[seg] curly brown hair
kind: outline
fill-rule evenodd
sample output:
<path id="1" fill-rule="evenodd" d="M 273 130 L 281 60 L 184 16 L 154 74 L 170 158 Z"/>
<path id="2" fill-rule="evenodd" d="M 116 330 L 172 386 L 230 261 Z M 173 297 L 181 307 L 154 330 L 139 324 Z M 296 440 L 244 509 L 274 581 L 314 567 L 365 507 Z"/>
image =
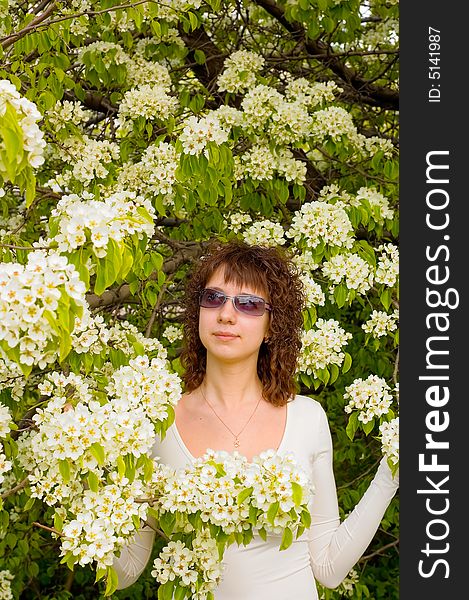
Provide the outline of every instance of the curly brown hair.
<path id="1" fill-rule="evenodd" d="M 301 347 L 301 334 L 303 325 L 304 289 L 295 264 L 285 250 L 279 248 L 250 245 L 238 240 L 226 242 L 212 241 L 209 245 L 208 250 L 193 269 L 186 282 L 185 290 L 183 326 L 184 335 L 182 352 L 180 358 L 184 371 L 182 378 L 186 391 L 191 392 L 200 386 L 204 378 L 206 369 L 206 350 L 199 337 L 199 295 L 214 272 L 221 267 L 224 271 L 224 278 L 227 283 L 233 282 L 238 285 L 247 285 L 266 294 L 271 305 L 269 333 L 268 341 L 261 344 L 258 358 L 257 371 L 263 387 L 263 397 L 276 406 L 284 406 L 297 392 L 296 372 L 298 357 Z"/>

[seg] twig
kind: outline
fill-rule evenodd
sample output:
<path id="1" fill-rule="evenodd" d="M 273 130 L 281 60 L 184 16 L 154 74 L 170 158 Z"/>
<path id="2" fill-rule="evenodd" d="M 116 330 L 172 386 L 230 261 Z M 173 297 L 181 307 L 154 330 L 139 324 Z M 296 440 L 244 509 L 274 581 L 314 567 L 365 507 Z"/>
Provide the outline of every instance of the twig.
<path id="1" fill-rule="evenodd" d="M 28 484 L 28 477 L 26 477 L 26 478 L 14 487 L 11 489 L 7 491 L 0 494 L 0 499 L 4 499 L 8 497 L 25 488 Z"/>
<path id="2" fill-rule="evenodd" d="M 396 541 L 386 544 L 376 551 L 368 555 L 363 556 L 359 561 L 360 562 L 364 562 L 376 556 L 377 556 L 381 555 L 384 551 L 388 549 L 399 545 L 399 539 L 396 540 Z"/>
<path id="3" fill-rule="evenodd" d="M 55 534 L 61 537 L 63 536 L 63 534 L 54 528 L 49 527 L 37 522 L 33 522 L 32 524 L 40 528 Z"/>

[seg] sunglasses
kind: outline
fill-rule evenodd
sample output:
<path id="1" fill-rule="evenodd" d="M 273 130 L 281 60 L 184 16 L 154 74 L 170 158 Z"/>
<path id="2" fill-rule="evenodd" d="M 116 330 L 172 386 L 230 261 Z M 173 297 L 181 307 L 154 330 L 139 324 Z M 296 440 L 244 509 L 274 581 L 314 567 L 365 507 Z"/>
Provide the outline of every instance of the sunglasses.
<path id="1" fill-rule="evenodd" d="M 211 288 L 206 288 L 200 292 L 199 301 L 199 306 L 206 308 L 219 308 L 224 305 L 227 300 L 231 299 L 235 309 L 244 314 L 252 316 L 262 316 L 266 310 L 271 311 L 272 307 L 262 298 L 255 295 L 247 294 L 242 294 L 234 296 L 229 296 L 222 292 Z"/>

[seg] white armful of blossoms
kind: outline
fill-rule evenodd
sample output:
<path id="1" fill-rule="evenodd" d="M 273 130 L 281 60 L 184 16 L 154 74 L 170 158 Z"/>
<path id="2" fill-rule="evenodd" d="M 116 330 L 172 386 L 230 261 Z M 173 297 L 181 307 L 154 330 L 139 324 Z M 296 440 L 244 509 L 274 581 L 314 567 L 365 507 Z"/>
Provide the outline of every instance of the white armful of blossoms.
<path id="1" fill-rule="evenodd" d="M 281 456 L 271 449 L 256 456 L 251 463 L 237 452 L 232 453 L 208 450 L 204 456 L 195 460 L 191 466 L 174 472 L 163 465 L 154 474 L 155 491 L 159 491 L 152 509 L 164 532 L 175 537 L 163 549 L 154 561 L 152 574 L 161 585 L 187 587 L 187 597 L 203 600 L 210 597 L 220 581 L 222 572 L 220 553 L 231 543 L 248 544 L 256 534 L 264 539 L 270 534 L 277 536 L 280 549 L 285 549 L 292 543 L 294 535 L 299 537 L 310 524 L 309 504 L 312 497 L 312 487 L 304 471 L 299 467 L 291 454 Z"/>

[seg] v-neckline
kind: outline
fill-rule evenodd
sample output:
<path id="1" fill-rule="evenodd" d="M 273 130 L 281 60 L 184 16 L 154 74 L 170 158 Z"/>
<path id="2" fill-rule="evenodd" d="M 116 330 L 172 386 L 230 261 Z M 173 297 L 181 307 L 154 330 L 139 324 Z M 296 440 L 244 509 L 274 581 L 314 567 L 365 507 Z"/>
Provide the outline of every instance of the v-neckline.
<path id="1" fill-rule="evenodd" d="M 176 424 L 176 420 L 175 419 L 171 427 L 174 433 L 176 439 L 184 453 L 189 458 L 191 462 L 198 460 L 203 457 L 196 457 L 190 452 L 179 431 Z M 263 452 L 270 450 L 274 450 L 276 453 L 281 452 L 287 435 L 288 426 L 290 418 L 290 410 L 289 406 L 292 401 L 291 401 L 286 404 L 286 415 L 284 428 L 282 437 L 278 446 L 277 449 L 267 448 L 261 452 L 253 456 L 253 459 L 258 456 Z M 245 456 L 241 452 L 237 451 L 241 456 Z M 249 464 L 253 462 L 253 460 L 249 461 L 248 459 Z"/>

